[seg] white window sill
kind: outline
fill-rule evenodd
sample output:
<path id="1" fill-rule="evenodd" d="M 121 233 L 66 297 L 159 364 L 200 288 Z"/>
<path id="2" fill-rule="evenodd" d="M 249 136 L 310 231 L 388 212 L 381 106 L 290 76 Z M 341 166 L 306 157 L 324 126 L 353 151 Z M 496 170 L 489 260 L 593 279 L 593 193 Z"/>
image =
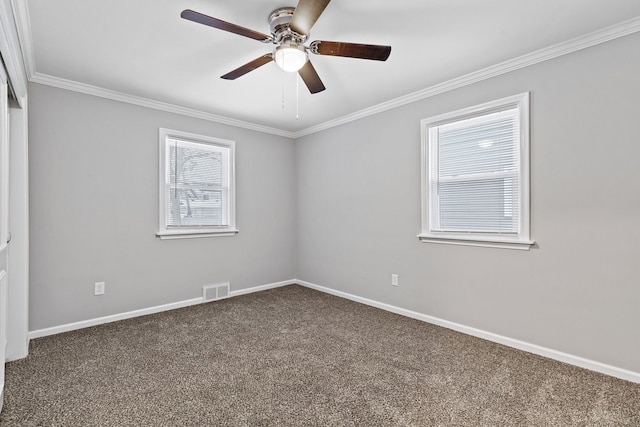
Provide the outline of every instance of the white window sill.
<path id="1" fill-rule="evenodd" d="M 234 236 L 240 231 L 236 229 L 225 229 L 223 230 L 187 230 L 165 231 L 160 232 L 156 233 L 156 236 L 163 240 L 176 239 L 203 238 L 204 237 L 223 237 Z"/>
<path id="2" fill-rule="evenodd" d="M 491 238 L 482 238 L 478 236 L 457 236 L 445 235 L 439 236 L 427 234 L 419 234 L 418 237 L 422 242 L 427 243 L 447 244 L 456 245 L 471 246 L 488 247 L 505 249 L 526 250 L 530 250 L 531 246 L 535 244 L 535 242 L 530 240 L 514 240 Z"/>

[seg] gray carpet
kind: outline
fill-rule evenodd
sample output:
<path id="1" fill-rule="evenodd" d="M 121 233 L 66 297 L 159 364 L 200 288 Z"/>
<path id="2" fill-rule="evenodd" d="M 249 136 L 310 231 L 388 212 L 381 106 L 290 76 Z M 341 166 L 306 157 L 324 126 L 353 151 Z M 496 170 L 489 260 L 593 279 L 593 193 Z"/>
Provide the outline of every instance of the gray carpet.
<path id="1" fill-rule="evenodd" d="M 7 364 L 5 407 L 0 419 L 1 426 L 250 426 L 285 425 L 352 426 L 561 426 L 568 425 L 619 426 L 640 426 L 640 386 L 434 326 L 294 285 L 226 300 L 32 340 L 29 358 Z"/>

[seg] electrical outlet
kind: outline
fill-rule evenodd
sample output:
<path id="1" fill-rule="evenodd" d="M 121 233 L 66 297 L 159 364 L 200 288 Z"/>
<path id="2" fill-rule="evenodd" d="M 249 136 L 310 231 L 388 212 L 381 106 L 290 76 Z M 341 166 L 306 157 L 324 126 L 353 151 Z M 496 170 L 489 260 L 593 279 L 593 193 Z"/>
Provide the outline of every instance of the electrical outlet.
<path id="1" fill-rule="evenodd" d="M 103 295 L 105 292 L 105 282 L 96 282 L 94 285 L 94 295 Z"/>
<path id="2" fill-rule="evenodd" d="M 399 285 L 399 278 L 398 274 L 392 274 L 391 277 L 391 282 L 392 286 L 394 286 L 398 287 Z"/>

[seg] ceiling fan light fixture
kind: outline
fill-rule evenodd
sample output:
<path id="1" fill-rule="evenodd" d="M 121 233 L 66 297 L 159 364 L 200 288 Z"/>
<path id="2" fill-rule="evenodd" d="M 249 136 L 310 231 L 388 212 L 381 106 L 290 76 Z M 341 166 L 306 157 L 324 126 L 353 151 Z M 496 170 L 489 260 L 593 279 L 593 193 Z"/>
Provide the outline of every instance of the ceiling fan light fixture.
<path id="1" fill-rule="evenodd" d="M 308 59 L 304 46 L 295 44 L 284 44 L 277 47 L 274 54 L 274 60 L 282 70 L 289 72 L 296 72 L 302 68 L 306 63 Z"/>
<path id="2" fill-rule="evenodd" d="M 259 41 L 263 43 L 276 45 L 275 49 L 270 53 L 265 54 L 235 69 L 220 78 L 227 80 L 234 80 L 271 62 L 276 62 L 283 71 L 292 72 L 297 72 L 311 94 L 318 93 L 326 89 L 319 76 L 308 57 L 309 52 L 318 55 L 335 56 L 382 61 L 386 61 L 391 52 L 391 46 L 373 45 L 367 44 L 317 40 L 305 46 L 310 36 L 310 31 L 331 0 L 298 0 L 297 7 L 282 7 L 273 11 L 268 18 L 270 34 L 266 34 L 188 9 L 183 10 L 180 15 L 184 19 L 200 24 Z"/>

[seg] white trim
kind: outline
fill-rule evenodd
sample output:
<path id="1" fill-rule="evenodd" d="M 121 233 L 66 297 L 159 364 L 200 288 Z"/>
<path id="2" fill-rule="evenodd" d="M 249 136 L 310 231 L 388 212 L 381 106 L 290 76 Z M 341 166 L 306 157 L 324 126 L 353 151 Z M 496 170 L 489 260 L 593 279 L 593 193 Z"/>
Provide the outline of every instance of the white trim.
<path id="1" fill-rule="evenodd" d="M 80 321 L 42 329 L 34 330 L 29 332 L 29 339 L 34 339 L 89 327 L 142 316 L 181 308 L 196 305 L 204 303 L 201 295 L 200 297 L 182 301 L 141 309 L 118 314 Z M 295 284 L 296 280 L 289 280 L 280 282 L 243 289 L 230 292 L 230 297 L 238 296 L 280 287 L 288 285 Z"/>
<path id="2" fill-rule="evenodd" d="M 535 243 L 534 241 L 526 240 L 503 240 L 492 240 L 488 239 L 484 240 L 479 238 L 477 240 L 471 237 L 443 236 L 434 237 L 433 235 L 425 234 L 419 234 L 418 237 L 422 242 L 427 243 L 446 244 L 466 246 L 488 247 L 504 249 L 529 250 Z"/>
<path id="3" fill-rule="evenodd" d="M 295 133 L 288 131 L 274 128 L 201 111 L 134 95 L 124 93 L 48 75 L 36 72 L 30 81 L 41 84 L 81 93 L 122 102 L 167 112 L 201 119 L 237 127 L 290 138 L 295 138 Z"/>
<path id="4" fill-rule="evenodd" d="M 31 30 L 30 15 L 28 5 L 26 0 L 10 0 L 15 14 L 15 23 L 22 52 L 22 56 L 24 63 L 27 78 L 30 80 L 35 74 L 36 65 L 35 64 L 35 58 L 33 50 L 33 40 Z"/>
<path id="5" fill-rule="evenodd" d="M 528 250 L 533 243 L 530 239 L 530 177 L 529 162 L 530 140 L 529 113 L 530 95 L 528 91 L 519 94 L 422 119 L 420 123 L 421 133 L 421 232 L 418 236 L 421 241 L 427 243 L 435 243 Z M 439 205 L 438 197 L 433 194 L 434 183 L 442 182 L 438 172 L 438 132 L 433 130 L 440 126 L 456 124 L 458 122 L 512 109 L 517 109 L 519 118 L 518 167 L 519 197 L 518 206 L 519 229 L 512 235 L 469 231 L 465 232 L 452 232 L 440 231 Z M 436 219 L 430 215 L 435 212 Z M 435 169 L 436 177 L 432 174 Z"/>
<path id="6" fill-rule="evenodd" d="M 113 322 L 141 316 L 167 311 L 199 304 L 202 304 L 202 297 L 192 299 L 138 310 L 86 320 L 56 326 L 32 331 L 29 332 L 29 338 L 34 339 L 42 337 L 80 329 Z"/>
<path id="7" fill-rule="evenodd" d="M 1 270 L 0 273 L 0 409 L 1 411 L 4 388 L 6 377 L 6 372 L 5 367 L 6 363 L 6 354 L 8 327 L 8 322 L 9 318 L 8 313 L 8 287 L 7 274 L 5 270 Z"/>
<path id="8" fill-rule="evenodd" d="M 235 141 L 163 128 L 159 128 L 159 227 L 156 236 L 162 239 L 177 239 L 207 237 L 223 237 L 233 236 L 238 233 L 236 226 L 235 151 Z M 223 220 L 228 225 L 216 227 L 184 227 L 173 229 L 168 227 L 167 208 L 168 204 L 166 185 L 168 181 L 167 172 L 167 157 L 170 140 L 179 140 L 181 144 L 191 145 L 201 150 L 209 147 L 216 150 L 223 149 L 227 151 L 226 160 L 223 164 L 223 174 L 227 180 L 227 210 L 224 214 Z"/>
<path id="9" fill-rule="evenodd" d="M 0 1 L 0 49 L 8 75 L 10 83 L 18 102 L 21 107 L 25 101 L 27 94 L 27 77 L 24 65 L 21 46 L 21 42 L 16 25 L 15 13 L 13 5 L 10 1 Z"/>
<path id="10" fill-rule="evenodd" d="M 8 269 L 11 283 L 8 294 L 8 325 L 6 359 L 10 361 L 21 359 L 28 355 L 29 341 L 28 336 L 29 302 L 29 224 L 28 123 L 28 97 L 22 108 L 10 108 L 10 154 L 9 227 L 11 231 L 11 241 L 8 260 Z"/>
<path id="11" fill-rule="evenodd" d="M 636 383 L 640 383 L 640 373 L 631 371 L 584 358 L 500 335 L 464 325 L 383 303 L 332 289 L 301 280 L 295 280 L 296 283 L 309 288 L 374 307 L 390 312 L 453 330 L 510 347 L 590 370 Z"/>
<path id="12" fill-rule="evenodd" d="M 234 297 L 254 293 L 277 288 L 290 285 L 297 284 L 297 281 L 294 279 L 263 285 L 250 288 L 241 289 L 233 291 L 230 291 L 230 296 Z"/>
<path id="13" fill-rule="evenodd" d="M 8 82 L 4 80 L 4 76 L 0 76 L 0 252 L 6 250 L 9 238 L 9 209 L 10 197 L 9 190 L 10 170 L 11 166 L 10 161 L 10 126 L 8 100 Z"/>
<path id="14" fill-rule="evenodd" d="M 533 65 L 619 38 L 635 33 L 640 31 L 640 16 L 605 28 L 529 53 L 441 83 L 391 100 L 330 121 L 313 126 L 295 133 L 295 139 L 308 135 L 319 132 L 402 106 L 476 83 Z"/>
<path id="15" fill-rule="evenodd" d="M 517 108 L 521 111 L 527 105 L 529 105 L 529 92 L 525 92 L 514 95 L 457 110 L 451 111 L 420 120 L 422 125 L 431 125 L 431 126 L 447 124 L 465 119 L 478 117 L 478 116 L 495 112 L 500 112 L 509 109 Z"/>
<path id="16" fill-rule="evenodd" d="M 240 231 L 236 229 L 225 229 L 222 231 L 209 231 L 205 232 L 195 231 L 190 232 L 185 230 L 171 231 L 165 231 L 156 233 L 156 237 L 160 238 L 162 240 L 190 239 L 193 238 L 216 237 L 227 237 L 234 236 Z"/>

